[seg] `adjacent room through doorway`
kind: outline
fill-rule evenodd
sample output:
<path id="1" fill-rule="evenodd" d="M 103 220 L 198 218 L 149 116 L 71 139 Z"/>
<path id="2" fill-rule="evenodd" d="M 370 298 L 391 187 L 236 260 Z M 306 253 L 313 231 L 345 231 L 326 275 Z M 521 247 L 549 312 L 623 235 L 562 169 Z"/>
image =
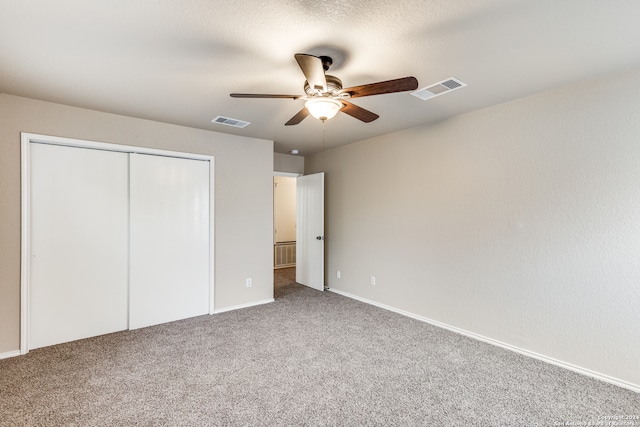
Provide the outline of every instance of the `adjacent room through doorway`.
<path id="1" fill-rule="evenodd" d="M 296 178 L 285 176 L 274 176 L 274 228 L 273 232 L 274 240 L 274 268 L 276 269 L 296 267 Z"/>
<path id="2" fill-rule="evenodd" d="M 287 176 L 274 176 L 274 224 L 273 228 L 274 244 L 274 297 L 278 297 L 282 288 L 290 284 L 295 282 L 296 248 L 296 178 Z"/>

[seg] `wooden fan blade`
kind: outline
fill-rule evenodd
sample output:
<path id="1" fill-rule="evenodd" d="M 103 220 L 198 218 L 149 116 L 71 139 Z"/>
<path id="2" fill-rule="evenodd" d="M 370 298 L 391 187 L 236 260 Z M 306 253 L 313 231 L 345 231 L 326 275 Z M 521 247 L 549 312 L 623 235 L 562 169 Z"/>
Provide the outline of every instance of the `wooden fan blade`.
<path id="1" fill-rule="evenodd" d="M 302 109 L 286 123 L 285 122 L 285 126 L 297 125 L 309 115 L 309 111 L 305 108 Z"/>
<path id="2" fill-rule="evenodd" d="M 237 93 L 231 93 L 230 96 L 236 98 L 269 98 L 292 99 L 298 99 L 302 96 L 298 95 L 288 95 L 266 94 L 259 94 Z"/>
<path id="3" fill-rule="evenodd" d="M 327 90 L 326 80 L 323 66 L 321 58 L 312 55 L 304 54 L 294 54 L 295 58 L 303 73 L 310 87 L 319 91 L 326 92 Z"/>
<path id="4" fill-rule="evenodd" d="M 352 98 L 382 94 L 392 93 L 413 90 L 417 89 L 418 85 L 418 80 L 414 77 L 405 77 L 397 79 L 374 83 L 342 89 L 339 93 L 349 93 Z"/>
<path id="5" fill-rule="evenodd" d="M 339 101 L 345 105 L 340 111 L 341 111 L 349 115 L 366 123 L 372 122 L 380 116 L 376 114 L 363 108 L 344 100 Z"/>

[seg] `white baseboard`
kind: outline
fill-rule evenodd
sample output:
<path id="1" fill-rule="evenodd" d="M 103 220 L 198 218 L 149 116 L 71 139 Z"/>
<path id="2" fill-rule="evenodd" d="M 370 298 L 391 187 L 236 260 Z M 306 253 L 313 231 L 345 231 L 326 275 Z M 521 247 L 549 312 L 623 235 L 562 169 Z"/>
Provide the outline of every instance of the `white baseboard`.
<path id="1" fill-rule="evenodd" d="M 326 289 L 332 292 L 353 299 L 390 311 L 448 330 L 465 336 L 497 346 L 536 359 L 600 380 L 635 392 L 640 394 L 640 385 L 632 383 L 584 368 L 546 356 L 480 335 L 421 316 L 364 298 L 346 292 L 331 288 Z"/>
<path id="2" fill-rule="evenodd" d="M 272 299 L 268 299 L 239 305 L 217 309 L 213 311 L 213 314 L 218 314 L 230 311 L 246 308 L 250 307 L 264 304 L 271 303 L 275 301 L 274 298 L 270 298 Z"/>
<path id="3" fill-rule="evenodd" d="M 14 357 L 21 355 L 21 353 L 19 350 L 15 350 L 15 351 L 6 352 L 4 353 L 0 353 L 0 359 L 4 359 Z"/>

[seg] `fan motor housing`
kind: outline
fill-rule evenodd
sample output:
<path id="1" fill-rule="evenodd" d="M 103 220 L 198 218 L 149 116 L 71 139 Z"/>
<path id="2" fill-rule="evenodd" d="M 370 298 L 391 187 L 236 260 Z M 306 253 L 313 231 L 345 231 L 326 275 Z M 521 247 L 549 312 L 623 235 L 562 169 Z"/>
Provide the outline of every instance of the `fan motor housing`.
<path id="1" fill-rule="evenodd" d="M 333 96 L 338 96 L 338 92 L 342 89 L 342 81 L 338 78 L 334 76 L 330 75 L 325 75 L 327 90 L 326 94 Z M 316 90 L 310 87 L 310 85 L 305 80 L 304 90 L 307 95 L 311 96 L 315 96 L 318 94 Z"/>

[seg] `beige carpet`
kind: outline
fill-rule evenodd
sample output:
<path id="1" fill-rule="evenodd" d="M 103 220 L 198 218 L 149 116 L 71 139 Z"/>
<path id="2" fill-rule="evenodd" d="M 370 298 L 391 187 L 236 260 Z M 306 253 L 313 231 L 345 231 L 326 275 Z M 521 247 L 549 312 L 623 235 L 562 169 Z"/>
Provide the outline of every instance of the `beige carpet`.
<path id="1" fill-rule="evenodd" d="M 28 355 L 0 361 L 0 426 L 441 426 L 547 426 L 602 422 L 606 416 L 640 415 L 640 395 L 581 375 L 328 292 L 318 292 L 293 283 L 290 270 L 279 273 L 274 303 L 211 316 L 204 316 L 133 331 L 126 331 L 32 351 Z"/>

